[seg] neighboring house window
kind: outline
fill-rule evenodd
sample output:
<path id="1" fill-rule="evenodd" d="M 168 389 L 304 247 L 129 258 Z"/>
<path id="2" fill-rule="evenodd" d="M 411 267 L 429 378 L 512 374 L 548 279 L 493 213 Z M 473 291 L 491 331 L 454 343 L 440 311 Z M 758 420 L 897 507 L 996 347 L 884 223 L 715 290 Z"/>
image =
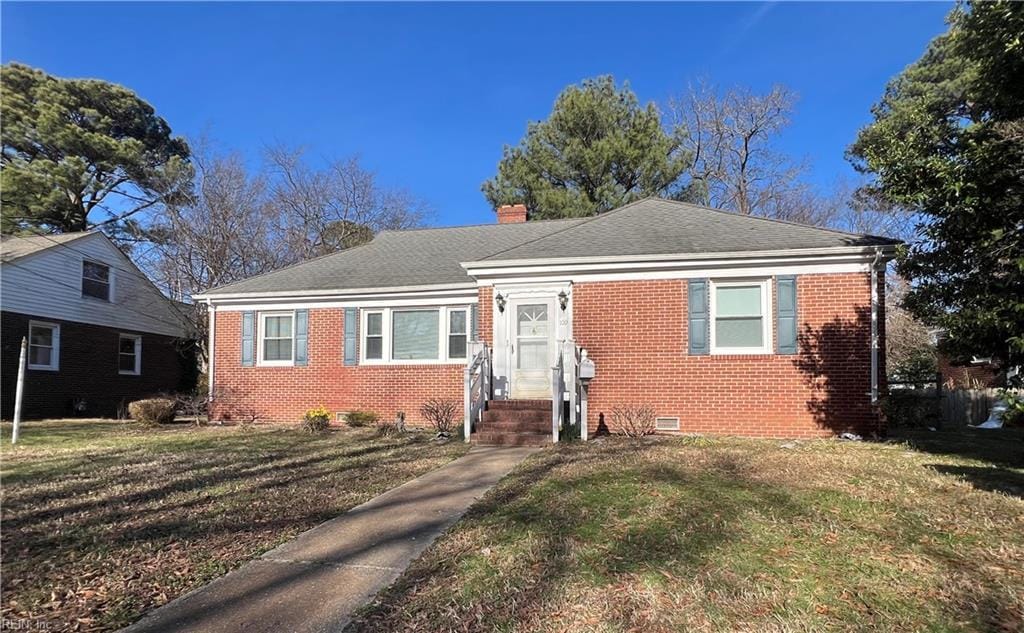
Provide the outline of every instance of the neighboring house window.
<path id="1" fill-rule="evenodd" d="M 407 364 L 447 362 L 458 363 L 465 362 L 467 355 L 469 310 L 464 307 L 433 307 L 429 308 L 387 308 L 362 311 L 362 348 L 361 357 L 363 362 Z"/>
<path id="2" fill-rule="evenodd" d="M 467 310 L 463 309 L 452 309 L 448 311 L 448 339 L 447 348 L 448 358 L 452 360 L 459 359 L 466 359 L 467 355 L 468 339 L 468 332 L 467 328 L 468 318 Z"/>
<path id="3" fill-rule="evenodd" d="M 769 310 L 770 291 L 769 280 L 746 281 L 711 281 L 711 352 L 722 354 L 751 354 L 770 353 L 771 337 Z"/>
<path id="4" fill-rule="evenodd" d="M 369 360 L 383 360 L 383 345 L 384 341 L 383 330 L 383 312 L 367 312 L 364 330 L 365 334 L 364 349 L 364 357 Z"/>
<path id="5" fill-rule="evenodd" d="M 139 375 L 141 371 L 142 337 L 137 335 L 121 334 L 119 338 L 118 363 L 119 373 L 126 375 Z"/>
<path id="6" fill-rule="evenodd" d="M 28 369 L 57 371 L 59 367 L 59 350 L 60 328 L 57 324 L 37 322 L 30 322 L 28 344 Z"/>
<path id="7" fill-rule="evenodd" d="M 262 365 L 293 365 L 294 338 L 293 327 L 294 315 L 290 313 L 260 313 L 259 361 Z"/>
<path id="8" fill-rule="evenodd" d="M 104 264 L 85 260 L 83 262 L 82 277 L 82 292 L 83 296 L 87 296 L 107 301 L 111 301 L 111 282 L 110 267 Z"/>

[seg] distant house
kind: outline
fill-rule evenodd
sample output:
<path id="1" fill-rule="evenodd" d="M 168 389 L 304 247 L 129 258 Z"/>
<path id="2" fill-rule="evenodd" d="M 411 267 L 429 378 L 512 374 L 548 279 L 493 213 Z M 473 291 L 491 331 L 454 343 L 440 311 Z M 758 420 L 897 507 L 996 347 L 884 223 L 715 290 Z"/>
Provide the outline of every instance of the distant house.
<path id="1" fill-rule="evenodd" d="M 2 352 L 2 418 L 12 418 L 21 338 L 29 339 L 23 415 L 27 419 L 72 416 L 113 416 L 128 401 L 160 392 L 170 392 L 189 386 L 195 375 L 194 362 L 182 351 L 190 330 L 181 310 L 158 290 L 132 262 L 101 232 L 0 237 L 0 341 Z"/>
<path id="2" fill-rule="evenodd" d="M 299 420 L 305 409 L 323 404 L 339 416 L 354 409 L 368 409 L 388 418 L 404 412 L 410 424 L 423 424 L 419 406 L 430 397 L 461 400 L 468 439 L 484 443 L 550 443 L 568 434 L 583 437 L 621 429 L 622 405 L 650 407 L 660 432 L 784 436 L 819 436 L 851 431 L 870 433 L 883 430 L 875 402 L 884 390 L 884 267 L 894 252 L 894 240 L 740 215 L 651 197 L 593 217 L 533 222 L 522 204 L 499 208 L 498 224 L 382 232 L 368 244 L 212 290 L 197 298 L 211 307 L 213 417 L 228 418 L 239 412 L 266 420 Z"/>

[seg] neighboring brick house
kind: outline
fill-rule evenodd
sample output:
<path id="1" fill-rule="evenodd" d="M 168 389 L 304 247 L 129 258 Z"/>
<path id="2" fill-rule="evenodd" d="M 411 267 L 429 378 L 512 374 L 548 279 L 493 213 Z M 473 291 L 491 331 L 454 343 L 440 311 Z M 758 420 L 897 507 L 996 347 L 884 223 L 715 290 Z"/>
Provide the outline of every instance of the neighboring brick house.
<path id="1" fill-rule="evenodd" d="M 3 236 L 0 245 L 0 345 L 2 349 L 1 415 L 6 420 L 13 416 L 21 339 L 29 340 L 22 415 L 26 419 L 74 416 L 104 417 L 116 415 L 127 402 L 150 395 L 190 388 L 196 374 L 194 359 L 185 351 L 189 328 L 181 310 L 165 297 L 107 237 L 97 231 L 51 235 Z"/>
<path id="2" fill-rule="evenodd" d="M 498 224 L 380 233 L 371 243 L 206 292 L 201 298 L 215 314 L 211 330 L 213 417 L 229 418 L 241 414 L 267 420 L 297 421 L 306 409 L 322 404 L 336 413 L 369 409 L 388 419 L 403 411 L 412 424 L 423 424 L 418 408 L 428 397 L 463 400 L 472 437 L 485 441 L 517 443 L 617 430 L 612 412 L 618 405 L 648 405 L 656 412 L 660 431 L 786 437 L 823 436 L 845 431 L 872 433 L 884 431 L 874 402 L 884 389 L 884 306 L 880 300 L 885 263 L 892 255 L 896 241 L 741 215 L 651 197 L 591 218 L 529 222 L 521 204 L 498 209 Z M 577 384 L 579 360 L 584 349 L 595 370 L 592 380 Z"/>

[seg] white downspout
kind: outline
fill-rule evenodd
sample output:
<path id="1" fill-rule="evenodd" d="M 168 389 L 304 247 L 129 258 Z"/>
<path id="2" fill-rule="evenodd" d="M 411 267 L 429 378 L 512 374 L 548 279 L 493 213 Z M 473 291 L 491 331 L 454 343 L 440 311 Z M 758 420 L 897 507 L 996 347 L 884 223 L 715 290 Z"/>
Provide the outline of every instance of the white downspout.
<path id="1" fill-rule="evenodd" d="M 879 393 L 878 382 L 878 359 L 879 345 L 878 322 L 879 303 L 878 280 L 878 265 L 882 258 L 881 249 L 876 249 L 874 258 L 871 264 L 871 341 L 870 345 L 871 353 L 871 390 L 870 395 L 872 404 L 877 403 Z"/>
<path id="2" fill-rule="evenodd" d="M 214 363 L 215 325 L 216 321 L 215 316 L 215 307 L 208 298 L 207 302 L 208 310 L 208 357 L 207 361 L 208 385 L 208 402 L 212 402 L 214 395 Z"/>

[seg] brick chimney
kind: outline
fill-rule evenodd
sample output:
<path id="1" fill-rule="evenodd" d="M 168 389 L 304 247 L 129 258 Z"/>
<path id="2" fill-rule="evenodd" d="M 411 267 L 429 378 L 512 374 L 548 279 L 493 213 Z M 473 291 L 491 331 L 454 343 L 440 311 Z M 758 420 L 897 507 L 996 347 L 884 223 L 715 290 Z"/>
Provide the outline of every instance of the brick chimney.
<path id="1" fill-rule="evenodd" d="M 517 204 L 513 205 L 502 205 L 497 210 L 498 220 L 498 224 L 522 223 L 526 222 L 528 214 L 527 207 L 522 204 Z"/>

